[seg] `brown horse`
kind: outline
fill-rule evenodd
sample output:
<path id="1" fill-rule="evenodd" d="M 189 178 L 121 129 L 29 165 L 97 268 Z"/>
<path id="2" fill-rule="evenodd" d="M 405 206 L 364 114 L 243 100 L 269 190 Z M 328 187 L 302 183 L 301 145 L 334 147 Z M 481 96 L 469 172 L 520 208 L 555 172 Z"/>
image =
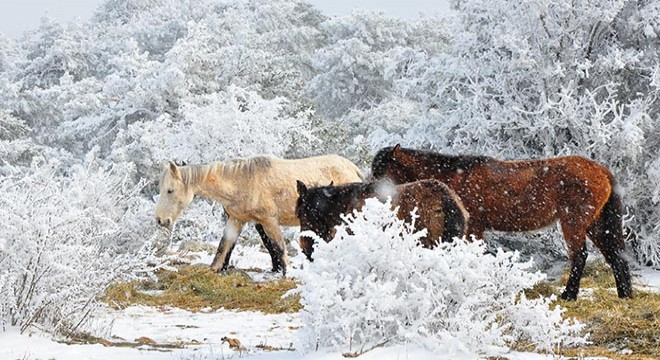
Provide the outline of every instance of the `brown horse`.
<path id="1" fill-rule="evenodd" d="M 355 182 L 364 179 L 361 172 L 351 161 L 336 155 L 329 155 L 310 158 L 290 160 L 267 156 L 261 156 L 203 165 L 179 166 L 171 162 L 164 167 L 160 181 L 160 198 L 155 210 L 158 224 L 169 228 L 181 213 L 191 202 L 196 194 L 219 201 L 225 208 L 228 218 L 218 250 L 210 267 L 216 271 L 227 268 L 231 254 L 237 239 L 246 223 L 250 222 L 255 223 L 258 231 L 271 255 L 274 268 L 280 266 L 285 276 L 288 260 L 283 235 L 279 226 L 298 226 L 299 222 L 295 215 L 296 194 L 296 179 L 303 179 L 313 184 L 326 184 L 332 181 L 339 183 Z"/>
<path id="2" fill-rule="evenodd" d="M 298 198 L 296 206 L 296 214 L 301 224 L 301 231 L 311 230 L 328 243 L 334 236 L 336 226 L 342 223 L 341 216 L 355 209 L 360 210 L 364 204 L 365 199 L 375 197 L 381 200 L 392 197 L 392 207 L 398 207 L 398 218 L 412 223 L 411 212 L 415 209 L 418 216 L 414 223 L 416 230 L 427 229 L 427 235 L 419 241 L 426 248 L 434 248 L 439 238 L 447 242 L 452 241 L 454 237 L 465 237 L 468 221 L 468 214 L 455 193 L 444 184 L 436 180 L 424 180 L 396 186 L 390 183 L 354 183 L 335 186 L 325 186 L 308 189 L 302 181 L 297 181 Z M 311 262 L 314 242 L 311 237 L 301 236 L 300 245 L 304 253 Z"/>
<path id="3" fill-rule="evenodd" d="M 523 161 L 500 161 L 486 156 L 451 156 L 424 151 L 401 148 L 397 146 L 381 149 L 376 155 L 372 164 L 372 176 L 377 179 L 386 178 L 396 183 L 402 183 L 432 178 L 444 182 L 457 193 L 470 215 L 469 234 L 482 239 L 484 231 L 491 230 L 514 232 L 537 230 L 559 221 L 568 250 L 571 263 L 571 270 L 565 291 L 561 295 L 562 299 L 576 300 L 587 255 L 585 240 L 587 235 L 599 249 L 613 270 L 619 297 L 633 298 L 630 273 L 627 262 L 622 256 L 625 247 L 622 225 L 622 203 L 614 188 L 614 178 L 608 169 L 586 158 L 575 156 Z"/>

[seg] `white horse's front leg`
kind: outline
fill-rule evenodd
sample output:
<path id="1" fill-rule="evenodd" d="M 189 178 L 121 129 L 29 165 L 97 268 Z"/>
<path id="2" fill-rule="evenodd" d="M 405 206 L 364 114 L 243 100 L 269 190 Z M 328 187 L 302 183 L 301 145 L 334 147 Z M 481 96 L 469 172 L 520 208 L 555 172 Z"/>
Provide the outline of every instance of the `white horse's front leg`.
<path id="1" fill-rule="evenodd" d="M 280 258 L 280 262 L 282 269 L 283 276 L 286 276 L 286 271 L 289 264 L 288 256 L 286 248 L 286 244 L 280 226 L 277 221 L 265 221 L 261 223 L 265 232 L 273 241 L 274 249 L 277 254 Z"/>
<path id="2" fill-rule="evenodd" d="M 210 266 L 213 271 L 226 270 L 229 263 L 230 257 L 237 239 L 241 232 L 245 222 L 239 221 L 230 217 L 223 232 L 223 236 L 219 244 L 218 249 L 213 261 Z"/>

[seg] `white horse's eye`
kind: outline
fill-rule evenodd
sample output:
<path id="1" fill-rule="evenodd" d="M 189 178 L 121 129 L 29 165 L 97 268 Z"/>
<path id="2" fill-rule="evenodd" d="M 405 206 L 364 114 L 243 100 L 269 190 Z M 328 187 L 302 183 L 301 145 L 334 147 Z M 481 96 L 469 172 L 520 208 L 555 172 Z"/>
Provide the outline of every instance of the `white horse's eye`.
<path id="1" fill-rule="evenodd" d="M 173 192 L 174 191 L 170 189 L 168 190 L 167 191 L 168 194 L 172 194 Z"/>

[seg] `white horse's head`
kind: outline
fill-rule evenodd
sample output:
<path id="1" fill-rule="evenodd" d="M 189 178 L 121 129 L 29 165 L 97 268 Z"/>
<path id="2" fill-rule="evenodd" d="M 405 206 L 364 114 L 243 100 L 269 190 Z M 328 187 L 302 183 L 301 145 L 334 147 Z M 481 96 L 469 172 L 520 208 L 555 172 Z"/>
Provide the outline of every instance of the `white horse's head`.
<path id="1" fill-rule="evenodd" d="M 155 211 L 157 223 L 163 227 L 170 228 L 181 213 L 192 201 L 194 196 L 194 191 L 184 182 L 180 168 L 173 162 L 171 161 L 165 165 L 161 177 L 159 187 L 160 195 L 158 203 Z"/>

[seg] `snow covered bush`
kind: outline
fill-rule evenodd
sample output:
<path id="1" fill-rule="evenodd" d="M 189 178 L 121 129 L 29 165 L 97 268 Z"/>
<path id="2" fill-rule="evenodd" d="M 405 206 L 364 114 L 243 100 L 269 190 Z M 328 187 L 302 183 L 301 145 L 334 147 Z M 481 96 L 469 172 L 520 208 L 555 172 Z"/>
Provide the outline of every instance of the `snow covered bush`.
<path id="1" fill-rule="evenodd" d="M 458 239 L 450 244 L 444 244 L 433 250 L 423 248 L 416 243 L 423 234 L 397 218 L 396 212 L 390 210 L 391 204 L 369 199 L 362 210 L 346 216 L 344 225 L 338 227 L 336 236 L 329 244 L 319 240 L 314 261 L 295 273 L 302 283 L 299 289 L 304 310 L 302 314 L 305 325 L 300 334 L 300 348 L 307 352 L 322 348 L 359 353 L 380 345 L 408 342 L 425 345 L 443 358 L 452 359 L 462 355 L 489 355 L 507 346 L 532 343 L 537 349 L 549 351 L 556 347 L 584 343 L 585 339 L 579 336 L 582 324 L 562 319 L 560 307 L 550 308 L 549 299 L 527 300 L 521 292 L 545 278 L 543 274 L 527 272 L 531 264 L 518 262 L 518 254 L 500 251 L 494 255 L 484 254 L 485 246 L 481 241 L 467 242 Z"/>
<path id="2" fill-rule="evenodd" d="M 93 160 L 85 166 L 63 167 L 53 161 L 34 168 L 31 173 L 11 175 L 0 178 L 0 217 L 3 227 L 0 237 L 0 313 L 3 321 L 21 327 L 22 331 L 31 326 L 38 326 L 50 331 L 66 333 L 82 330 L 99 305 L 99 297 L 111 282 L 122 279 L 127 280 L 135 277 L 139 271 L 143 271 L 151 252 L 149 239 L 154 230 L 143 222 L 136 223 L 135 216 L 145 212 L 144 202 L 138 198 L 139 188 L 126 183 L 125 169 L 94 165 Z"/>

